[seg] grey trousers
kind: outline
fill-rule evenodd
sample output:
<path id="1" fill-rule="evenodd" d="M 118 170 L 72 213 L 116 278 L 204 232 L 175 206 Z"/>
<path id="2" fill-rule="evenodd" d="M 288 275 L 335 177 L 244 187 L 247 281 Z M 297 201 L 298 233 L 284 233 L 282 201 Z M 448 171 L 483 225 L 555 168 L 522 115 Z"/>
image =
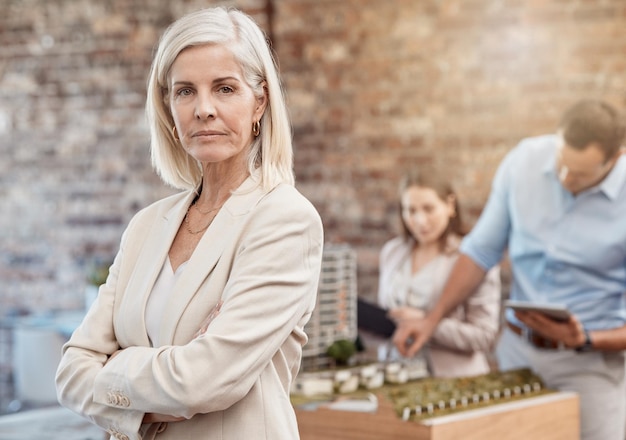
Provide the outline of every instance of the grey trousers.
<path id="1" fill-rule="evenodd" d="M 547 387 L 563 391 L 573 391 L 579 393 L 581 408 L 581 440 L 625 440 L 626 402 L 626 389 L 624 352 L 598 352 L 578 353 L 569 349 L 555 350 L 538 349 L 505 327 L 497 346 L 496 353 L 499 370 L 505 370 L 529 367 L 543 379 Z"/>

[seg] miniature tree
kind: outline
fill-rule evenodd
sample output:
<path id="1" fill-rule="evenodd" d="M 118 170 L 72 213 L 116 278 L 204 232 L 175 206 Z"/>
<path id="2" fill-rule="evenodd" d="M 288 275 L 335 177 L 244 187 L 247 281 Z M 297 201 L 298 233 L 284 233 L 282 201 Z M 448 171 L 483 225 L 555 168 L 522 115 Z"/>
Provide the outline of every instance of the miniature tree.
<path id="1" fill-rule="evenodd" d="M 355 343 L 351 341 L 345 339 L 341 339 L 336 341 L 328 347 L 326 354 L 335 361 L 337 365 L 347 365 L 351 357 L 356 353 L 357 349 Z"/>

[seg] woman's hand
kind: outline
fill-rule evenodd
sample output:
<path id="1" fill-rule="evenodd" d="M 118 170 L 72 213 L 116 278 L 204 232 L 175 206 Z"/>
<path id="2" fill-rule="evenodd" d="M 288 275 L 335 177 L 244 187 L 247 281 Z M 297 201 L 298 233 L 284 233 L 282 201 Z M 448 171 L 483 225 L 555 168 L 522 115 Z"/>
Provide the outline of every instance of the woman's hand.
<path id="1" fill-rule="evenodd" d="M 391 319 L 397 323 L 403 321 L 418 320 L 424 318 L 425 312 L 421 309 L 416 308 L 412 307 L 403 306 L 403 307 L 394 308 L 389 311 L 388 315 Z"/>
<path id="2" fill-rule="evenodd" d="M 177 417 L 169 415 L 164 414 L 152 413 L 145 413 L 141 424 L 147 424 L 167 422 L 176 422 L 186 420 L 184 417 Z"/>
<path id="3" fill-rule="evenodd" d="M 215 306 L 201 325 L 199 330 L 194 334 L 194 339 L 195 339 L 203 335 L 207 331 L 208 327 L 215 317 L 219 314 L 223 301 L 219 301 Z"/>
<path id="4" fill-rule="evenodd" d="M 105 363 L 105 365 L 109 362 L 115 357 L 123 350 L 120 349 L 116 351 L 109 356 Z"/>

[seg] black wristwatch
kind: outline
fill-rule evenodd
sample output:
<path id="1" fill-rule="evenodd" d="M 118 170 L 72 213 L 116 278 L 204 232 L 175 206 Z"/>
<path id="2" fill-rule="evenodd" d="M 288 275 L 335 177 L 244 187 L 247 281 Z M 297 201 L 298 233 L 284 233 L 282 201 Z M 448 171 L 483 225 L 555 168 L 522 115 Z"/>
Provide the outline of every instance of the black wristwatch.
<path id="1" fill-rule="evenodd" d="M 576 348 L 575 347 L 575 351 L 580 353 L 583 352 L 589 352 L 593 350 L 593 345 L 591 340 L 590 335 L 587 329 L 583 328 L 585 339 L 584 343 L 580 346 Z"/>

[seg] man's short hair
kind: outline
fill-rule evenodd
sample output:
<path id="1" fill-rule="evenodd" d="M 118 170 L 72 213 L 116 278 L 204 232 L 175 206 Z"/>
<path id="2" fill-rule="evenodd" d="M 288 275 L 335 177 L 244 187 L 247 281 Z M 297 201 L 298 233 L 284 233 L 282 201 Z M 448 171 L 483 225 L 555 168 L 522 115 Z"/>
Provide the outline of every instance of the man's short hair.
<path id="1" fill-rule="evenodd" d="M 605 154 L 606 161 L 619 151 L 625 136 L 626 128 L 622 115 L 610 105 L 602 101 L 596 100 L 581 100 L 568 109 L 564 114 L 559 125 L 560 131 L 567 145 L 581 151 L 594 142 Z"/>

